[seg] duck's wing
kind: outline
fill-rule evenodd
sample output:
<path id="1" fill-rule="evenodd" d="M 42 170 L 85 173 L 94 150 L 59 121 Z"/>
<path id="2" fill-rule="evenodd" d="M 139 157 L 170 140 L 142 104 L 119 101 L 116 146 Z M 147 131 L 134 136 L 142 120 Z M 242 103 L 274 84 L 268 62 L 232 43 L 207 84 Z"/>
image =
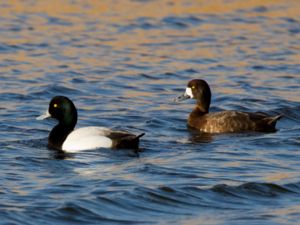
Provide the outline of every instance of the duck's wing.
<path id="1" fill-rule="evenodd" d="M 239 132 L 253 129 L 254 125 L 253 121 L 250 114 L 248 113 L 237 111 L 220 111 L 222 112 L 208 113 L 206 119 L 207 123 L 206 128 L 207 131 L 213 133 L 234 132 Z"/>
<path id="2" fill-rule="evenodd" d="M 275 127 L 276 123 L 283 115 L 271 116 L 264 113 L 258 112 L 260 113 L 252 113 L 237 111 L 221 111 L 223 112 L 210 113 L 205 116 L 205 122 L 204 131 L 210 133 L 234 132 L 249 131 L 258 131 L 267 132 L 276 131 Z"/>
<path id="3" fill-rule="evenodd" d="M 265 113 L 261 112 L 256 112 L 258 113 L 249 113 L 249 118 L 255 123 L 256 131 L 265 131 L 267 132 L 272 131 L 276 131 L 276 129 L 275 127 L 278 120 L 282 118 L 283 114 L 275 115 L 276 116 L 271 116 Z"/>

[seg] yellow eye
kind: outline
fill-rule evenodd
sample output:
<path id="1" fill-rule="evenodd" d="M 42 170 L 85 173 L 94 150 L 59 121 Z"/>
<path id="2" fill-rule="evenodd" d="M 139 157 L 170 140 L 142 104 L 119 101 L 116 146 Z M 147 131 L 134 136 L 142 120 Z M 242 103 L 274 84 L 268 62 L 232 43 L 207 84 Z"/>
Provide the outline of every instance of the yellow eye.
<path id="1" fill-rule="evenodd" d="M 195 89 L 195 86 L 190 87 L 193 89 Z"/>
<path id="2" fill-rule="evenodd" d="M 58 106 L 56 103 L 52 106 L 55 108 L 59 107 Z"/>

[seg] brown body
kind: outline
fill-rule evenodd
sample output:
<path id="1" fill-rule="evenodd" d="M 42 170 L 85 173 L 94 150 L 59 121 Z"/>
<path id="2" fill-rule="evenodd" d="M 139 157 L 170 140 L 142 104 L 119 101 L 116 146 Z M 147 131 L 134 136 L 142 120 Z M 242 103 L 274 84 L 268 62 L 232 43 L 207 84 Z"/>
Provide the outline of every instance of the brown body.
<path id="1" fill-rule="evenodd" d="M 250 131 L 271 132 L 276 131 L 276 123 L 283 115 L 270 116 L 264 113 L 259 112 L 257 113 L 251 113 L 236 111 L 224 111 L 212 113 L 209 113 L 209 109 L 211 101 L 211 93 L 210 88 L 206 81 L 199 79 L 194 79 L 189 82 L 187 86 L 186 91 L 183 95 L 180 96 L 175 100 L 180 101 L 191 98 L 196 100 L 196 106 L 189 116 L 188 121 L 188 126 L 192 128 L 196 129 L 204 133 L 226 133 L 239 132 Z"/>
<path id="2" fill-rule="evenodd" d="M 202 113 L 195 109 L 190 115 L 188 119 L 188 125 L 192 128 L 194 128 L 202 132 L 207 133 L 228 133 L 235 132 L 254 131 L 258 131 L 271 132 L 276 131 L 275 125 L 277 120 L 281 117 L 281 115 L 272 117 L 266 115 L 262 113 L 250 113 L 235 111 L 226 111 L 211 113 Z"/>

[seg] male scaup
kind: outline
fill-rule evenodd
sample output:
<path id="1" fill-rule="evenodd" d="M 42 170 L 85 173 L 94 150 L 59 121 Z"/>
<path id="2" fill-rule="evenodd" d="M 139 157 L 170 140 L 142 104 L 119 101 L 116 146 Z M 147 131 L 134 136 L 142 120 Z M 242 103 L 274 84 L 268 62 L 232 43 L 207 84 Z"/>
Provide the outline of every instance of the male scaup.
<path id="1" fill-rule="evenodd" d="M 176 98 L 176 101 L 181 101 L 187 99 L 196 99 L 197 103 L 195 108 L 190 114 L 188 120 L 188 126 L 195 129 L 199 130 L 205 133 L 222 133 L 237 132 L 250 131 L 271 132 L 276 131 L 275 127 L 276 123 L 283 115 L 271 116 L 261 112 L 255 113 L 251 113 L 236 111 L 226 111 L 211 113 L 209 113 L 209 109 L 211 101 L 211 93 L 210 88 L 206 81 L 199 79 L 195 79 L 190 81 L 189 80 L 186 90 L 184 94 Z"/>
<path id="2" fill-rule="evenodd" d="M 115 131 L 108 128 L 92 126 L 88 127 L 79 128 L 74 130 L 75 126 L 77 122 L 77 111 L 75 106 L 72 101 L 68 98 L 63 96 L 56 96 L 50 101 L 49 108 L 46 114 L 40 116 L 36 119 L 40 120 L 51 117 L 58 120 L 58 125 L 55 126 L 50 133 L 48 139 L 48 147 L 52 149 L 61 150 L 65 152 L 76 152 L 84 150 L 94 149 L 103 147 L 104 148 L 127 148 L 138 149 L 139 143 L 139 138 L 145 134 L 135 135 L 127 132 L 121 131 Z"/>

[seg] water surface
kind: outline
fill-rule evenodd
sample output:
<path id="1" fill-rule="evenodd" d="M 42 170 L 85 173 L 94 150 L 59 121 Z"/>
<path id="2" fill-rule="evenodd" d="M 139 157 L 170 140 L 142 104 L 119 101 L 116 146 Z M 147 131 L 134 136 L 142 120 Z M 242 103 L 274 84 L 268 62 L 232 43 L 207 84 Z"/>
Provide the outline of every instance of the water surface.
<path id="1" fill-rule="evenodd" d="M 298 224 L 300 219 L 300 169 L 299 138 L 300 124 L 300 3 L 296 1 L 174 1 L 137 0 L 115 1 L 25 1 L 0 3 L 0 122 L 0 194 L 1 198 L 0 209 L 1 224 L 176 224 Z M 63 157 L 46 148 L 48 133 L 54 125 L 54 121 L 36 121 L 35 117 L 47 109 L 49 100 L 56 95 L 65 95 L 73 100 L 79 111 L 78 127 L 92 125 L 126 129 L 134 133 L 146 132 L 141 142 L 141 151 L 138 156 L 131 151 L 92 150 Z M 193 101 L 177 104 L 171 101 L 183 92 L 188 80 L 201 77 L 209 82 L 213 91 L 212 111 L 227 110 L 262 111 L 272 114 L 284 114 L 276 133 L 250 133 L 209 136 L 189 131 L 186 127 L 186 119 L 193 106 Z"/>

